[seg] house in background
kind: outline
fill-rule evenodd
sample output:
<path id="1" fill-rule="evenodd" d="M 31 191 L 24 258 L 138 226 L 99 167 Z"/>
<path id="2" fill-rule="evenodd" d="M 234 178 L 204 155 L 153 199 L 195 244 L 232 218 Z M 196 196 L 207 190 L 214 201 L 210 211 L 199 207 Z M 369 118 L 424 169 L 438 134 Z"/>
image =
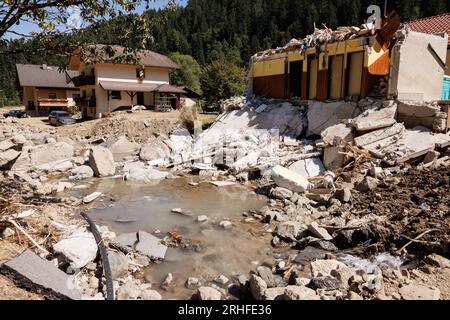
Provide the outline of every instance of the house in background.
<path id="1" fill-rule="evenodd" d="M 404 23 L 411 30 L 417 32 L 435 35 L 440 34 L 446 34 L 450 35 L 450 13 L 445 13 L 443 14 Z M 446 66 L 447 66 L 445 73 L 448 76 L 450 76 L 450 39 L 449 37 L 447 48 Z"/>
<path id="2" fill-rule="evenodd" d="M 181 96 L 181 100 L 180 104 L 183 108 L 184 106 L 188 107 L 191 107 L 195 105 L 198 105 L 200 102 L 201 95 L 190 88 L 183 86 L 178 87 L 178 88 L 185 91 L 186 93 Z"/>
<path id="3" fill-rule="evenodd" d="M 80 96 L 80 91 L 70 79 L 78 76 L 78 71 L 60 71 L 58 67 L 54 66 L 23 64 L 16 64 L 17 77 L 20 88 L 22 105 L 24 105 L 28 114 L 35 115 L 45 115 L 54 110 L 63 110 L 76 105 L 75 100 Z"/>
<path id="4" fill-rule="evenodd" d="M 177 64 L 165 56 L 148 50 L 138 52 L 141 66 L 132 63 L 126 64 L 125 62 L 117 63 L 109 62 L 120 56 L 126 56 L 126 48 L 118 46 L 110 46 L 114 51 L 114 56 L 98 60 L 99 62 L 88 63 L 89 58 L 105 54 L 104 45 L 92 45 L 87 48 L 90 57 L 86 57 L 86 50 L 77 49 L 72 55 L 69 62 L 69 70 L 80 72 L 78 76 L 72 79 L 76 86 L 80 88 L 81 94 L 78 104 L 84 118 L 98 118 L 106 113 L 130 108 L 137 105 L 141 105 L 154 110 L 170 109 L 179 107 L 181 95 L 187 93 L 183 90 L 170 85 L 169 76 L 169 70 L 179 68 Z"/>

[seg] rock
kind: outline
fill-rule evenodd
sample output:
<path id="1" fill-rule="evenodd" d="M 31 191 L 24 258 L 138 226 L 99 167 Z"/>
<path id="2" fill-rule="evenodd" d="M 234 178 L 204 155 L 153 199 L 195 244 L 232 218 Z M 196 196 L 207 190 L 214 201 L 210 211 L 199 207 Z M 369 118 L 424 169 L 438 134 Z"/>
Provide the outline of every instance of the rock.
<path id="1" fill-rule="evenodd" d="M 200 287 L 199 289 L 198 287 L 197 295 L 199 299 L 203 301 L 216 300 L 221 300 L 221 296 L 222 298 L 220 291 L 217 290 L 211 287 Z"/>
<path id="2" fill-rule="evenodd" d="M 429 151 L 425 156 L 423 163 L 426 164 L 430 163 L 438 159 L 440 155 L 440 153 L 436 151 Z"/>
<path id="3" fill-rule="evenodd" d="M 74 153 L 74 147 L 68 143 L 63 142 L 50 145 L 41 145 L 33 147 L 29 150 L 29 154 L 30 160 L 31 165 L 35 167 L 58 162 L 69 160 L 73 157 Z"/>
<path id="4" fill-rule="evenodd" d="M 226 276 L 222 275 L 221 275 L 215 279 L 214 278 L 214 282 L 218 283 L 219 284 L 224 285 L 229 282 L 229 280 Z"/>
<path id="5" fill-rule="evenodd" d="M 138 231 L 138 237 L 139 241 L 136 247 L 136 251 L 137 251 L 147 256 L 152 259 L 163 260 L 167 251 L 167 247 L 162 244 L 160 239 L 150 234 L 143 231 Z"/>
<path id="6" fill-rule="evenodd" d="M 332 171 L 337 170 L 345 166 L 346 165 L 348 161 L 348 157 L 341 153 L 345 152 L 344 148 L 337 146 L 336 147 L 332 146 L 334 147 L 329 147 L 325 148 L 324 153 L 324 157 L 323 162 L 326 169 Z"/>
<path id="7" fill-rule="evenodd" d="M 21 154 L 21 152 L 19 152 L 13 149 L 10 149 L 6 151 L 0 153 L 0 167 L 9 166 L 11 162 L 16 161 L 14 160 L 18 159 Z"/>
<path id="8" fill-rule="evenodd" d="M 129 169 L 125 172 L 124 179 L 126 181 L 135 181 L 139 182 L 148 183 L 154 181 L 166 179 L 169 175 L 169 174 L 170 173 L 157 170 L 151 167 L 141 167 L 135 166 L 137 167 L 130 167 L 126 169 Z"/>
<path id="9" fill-rule="evenodd" d="M 219 224 L 219 226 L 223 228 L 224 229 L 231 229 L 233 225 L 230 221 L 229 221 L 223 220 L 225 221 L 221 221 Z"/>
<path id="10" fill-rule="evenodd" d="M 95 192 L 83 198 L 83 201 L 86 205 L 87 204 L 95 200 L 101 196 L 103 194 L 100 192 Z"/>
<path id="11" fill-rule="evenodd" d="M 237 184 L 235 182 L 227 181 L 210 181 L 210 183 L 218 187 L 225 187 L 235 185 Z"/>
<path id="12" fill-rule="evenodd" d="M 324 166 L 320 158 L 312 158 L 310 159 L 300 160 L 292 164 L 288 169 L 304 177 L 308 178 L 320 176 L 324 175 L 325 171 L 326 171 Z"/>
<path id="13" fill-rule="evenodd" d="M 197 278 L 193 277 L 189 277 L 187 280 L 185 285 L 187 289 L 192 289 L 196 287 L 200 286 L 200 280 Z"/>
<path id="14" fill-rule="evenodd" d="M 307 278 L 300 277 L 296 278 L 295 279 L 295 285 L 298 286 L 307 286 L 311 283 L 311 279 Z"/>
<path id="15" fill-rule="evenodd" d="M 280 166 L 276 166 L 272 171 L 272 178 L 276 184 L 280 187 L 282 187 L 298 193 L 305 193 L 309 186 L 309 181 L 304 177 L 290 170 Z"/>
<path id="16" fill-rule="evenodd" d="M 349 291 L 347 297 L 348 300 L 363 300 L 365 299 L 358 294 L 352 291 Z"/>
<path id="17" fill-rule="evenodd" d="M 327 230 L 321 227 L 315 222 L 314 222 L 309 225 L 308 224 L 308 229 L 315 237 L 329 241 L 333 240 L 333 237 L 329 234 Z"/>
<path id="18" fill-rule="evenodd" d="M 271 269 L 267 267 L 263 266 L 261 266 L 257 268 L 257 271 L 259 275 L 264 281 L 269 289 L 270 288 L 276 287 L 276 285 L 277 285 L 273 274 Z"/>
<path id="19" fill-rule="evenodd" d="M 161 300 L 162 298 L 158 292 L 154 290 L 149 290 L 150 286 L 146 284 L 142 285 L 137 284 L 132 282 L 127 282 L 117 290 L 117 300 Z"/>
<path id="20" fill-rule="evenodd" d="M 432 255 L 428 255 L 425 259 L 425 262 L 430 265 L 435 267 L 442 268 L 450 268 L 450 260 L 439 255 L 435 254 L 430 254 Z"/>
<path id="21" fill-rule="evenodd" d="M 112 153 L 115 160 L 117 161 L 121 161 L 127 157 L 136 155 L 139 153 L 140 145 L 136 143 L 132 142 L 130 142 L 125 136 L 121 136 L 118 138 L 116 138 L 111 141 L 108 141 L 106 144 L 108 148 Z"/>
<path id="22" fill-rule="evenodd" d="M 129 233 L 125 234 L 122 234 L 113 239 L 110 244 L 115 248 L 116 248 L 127 254 L 133 251 L 134 247 L 138 240 L 137 235 L 137 233 Z"/>
<path id="23" fill-rule="evenodd" d="M 30 250 L 26 250 L 19 256 L 3 264 L 0 269 L 0 273 L 5 275 L 13 279 L 29 290 L 40 294 L 48 299 L 57 300 L 66 299 L 81 300 L 81 295 L 79 291 L 75 289 L 75 285 L 69 276 L 53 265 L 53 263 L 43 259 Z M 73 283 L 73 287 L 69 286 Z"/>
<path id="24" fill-rule="evenodd" d="M 303 224 L 299 222 L 295 221 L 286 221 L 288 222 L 283 222 L 277 226 L 276 232 L 277 236 L 283 239 L 294 241 L 296 241 L 308 228 Z"/>
<path id="25" fill-rule="evenodd" d="M 13 139 L 8 139 L 0 142 L 0 152 L 3 152 L 16 146 L 15 142 L 14 144 L 12 140 Z"/>
<path id="26" fill-rule="evenodd" d="M 66 182 L 60 182 L 57 184 L 57 188 L 56 192 L 59 193 L 63 192 L 67 189 L 70 190 L 74 185 L 70 183 Z"/>
<path id="27" fill-rule="evenodd" d="M 351 201 L 352 195 L 351 190 L 348 188 L 344 188 L 342 189 L 337 189 L 334 195 L 335 198 L 337 199 L 342 203 L 347 203 Z"/>
<path id="28" fill-rule="evenodd" d="M 271 197 L 281 200 L 288 199 L 292 198 L 293 192 L 285 188 L 277 187 L 271 190 Z"/>
<path id="29" fill-rule="evenodd" d="M 264 300 L 272 301 L 277 300 L 283 300 L 284 298 L 285 287 L 277 287 L 273 288 L 269 288 L 265 290 L 264 295 Z"/>
<path id="30" fill-rule="evenodd" d="M 319 277 L 312 279 L 310 283 L 310 287 L 311 287 L 317 290 L 317 289 L 332 290 L 337 290 L 343 286 L 342 282 L 340 280 L 330 276 L 327 276 L 323 277 Z"/>
<path id="31" fill-rule="evenodd" d="M 53 246 L 54 252 L 63 256 L 70 264 L 73 269 L 78 269 L 82 268 L 92 261 L 96 258 L 98 249 L 97 244 L 92 233 L 87 231 L 85 228 L 80 228 L 70 235 L 65 237 Z"/>
<path id="32" fill-rule="evenodd" d="M 127 256 L 121 252 L 109 251 L 108 254 L 108 258 L 110 265 L 113 280 L 117 280 L 117 279 L 127 275 L 128 271 L 129 263 Z"/>
<path id="33" fill-rule="evenodd" d="M 111 176 L 115 174 L 115 169 L 116 169 L 113 156 L 110 150 L 106 148 L 99 146 L 95 146 L 90 150 L 89 159 L 89 163 L 94 172 L 95 176 L 100 177 L 104 177 Z"/>
<path id="34" fill-rule="evenodd" d="M 312 276 L 316 278 L 319 277 L 332 276 L 340 280 L 344 286 L 348 286 L 349 279 L 356 274 L 354 270 L 343 263 L 336 260 L 317 260 L 312 262 L 311 263 L 311 268 Z"/>
<path id="35" fill-rule="evenodd" d="M 171 151 L 169 147 L 164 142 L 162 137 L 160 137 L 142 146 L 139 156 L 141 160 L 147 161 L 151 161 L 155 160 L 160 159 L 168 160 L 170 156 Z"/>
<path id="36" fill-rule="evenodd" d="M 401 287 L 399 291 L 401 295 L 404 300 L 439 300 L 441 295 L 440 289 L 420 284 L 413 283 L 408 285 Z"/>
<path id="37" fill-rule="evenodd" d="M 201 223 L 206 222 L 208 221 L 208 217 L 206 215 L 202 215 L 197 217 L 197 222 Z"/>
<path id="38" fill-rule="evenodd" d="M 338 146 L 341 140 L 343 140 L 347 142 L 352 142 L 354 138 L 353 132 L 352 128 L 347 127 L 345 124 L 338 124 L 325 129 L 321 134 L 322 139 L 327 145 L 332 146 Z"/>
<path id="39" fill-rule="evenodd" d="M 250 291 L 255 300 L 264 300 L 265 292 L 267 288 L 267 284 L 265 282 L 262 278 L 257 276 L 254 274 L 252 274 L 249 279 Z"/>
<path id="40" fill-rule="evenodd" d="M 356 187 L 357 190 L 361 192 L 368 192 L 374 190 L 378 187 L 379 181 L 378 179 L 372 177 L 366 176 Z"/>
<path id="41" fill-rule="evenodd" d="M 94 172 L 91 167 L 83 165 L 84 166 L 81 166 L 71 170 L 71 177 L 68 179 L 75 180 L 80 180 L 92 178 L 94 176 Z"/>
<path id="42" fill-rule="evenodd" d="M 287 286 L 285 290 L 284 296 L 285 300 L 320 300 L 320 298 L 316 293 L 315 291 L 309 288 L 302 286 Z"/>
<path id="43" fill-rule="evenodd" d="M 161 288 L 168 290 L 166 289 L 168 288 L 172 285 L 173 281 L 173 275 L 172 273 L 168 273 L 165 279 L 161 285 Z"/>

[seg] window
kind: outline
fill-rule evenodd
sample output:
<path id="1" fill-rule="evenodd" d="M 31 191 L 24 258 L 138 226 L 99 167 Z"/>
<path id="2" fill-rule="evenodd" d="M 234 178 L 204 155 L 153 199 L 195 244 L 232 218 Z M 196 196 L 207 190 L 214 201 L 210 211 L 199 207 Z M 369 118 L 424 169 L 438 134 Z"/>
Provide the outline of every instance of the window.
<path id="1" fill-rule="evenodd" d="M 111 91 L 111 99 L 117 100 L 121 100 L 121 92 L 119 91 Z"/>
<path id="2" fill-rule="evenodd" d="M 72 94 L 72 98 L 75 99 L 76 99 L 80 98 L 80 94 Z"/>
<path id="3" fill-rule="evenodd" d="M 50 92 L 48 94 L 48 99 L 56 99 L 57 97 L 56 93 Z"/>
<path id="4" fill-rule="evenodd" d="M 139 79 L 143 79 L 141 80 L 145 79 L 145 69 L 141 68 L 137 68 L 136 71 L 136 77 Z"/>
<path id="5" fill-rule="evenodd" d="M 82 97 L 85 98 L 86 96 L 86 90 L 83 90 L 82 93 Z"/>

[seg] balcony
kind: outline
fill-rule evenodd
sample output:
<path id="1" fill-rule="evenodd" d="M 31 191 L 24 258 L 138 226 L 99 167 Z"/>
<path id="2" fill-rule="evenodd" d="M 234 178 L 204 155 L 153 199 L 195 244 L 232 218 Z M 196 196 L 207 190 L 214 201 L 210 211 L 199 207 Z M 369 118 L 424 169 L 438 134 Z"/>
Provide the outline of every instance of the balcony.
<path id="1" fill-rule="evenodd" d="M 84 76 L 80 75 L 80 76 L 73 78 L 72 80 L 75 86 L 78 87 L 90 85 L 95 85 L 95 77 L 93 76 Z"/>

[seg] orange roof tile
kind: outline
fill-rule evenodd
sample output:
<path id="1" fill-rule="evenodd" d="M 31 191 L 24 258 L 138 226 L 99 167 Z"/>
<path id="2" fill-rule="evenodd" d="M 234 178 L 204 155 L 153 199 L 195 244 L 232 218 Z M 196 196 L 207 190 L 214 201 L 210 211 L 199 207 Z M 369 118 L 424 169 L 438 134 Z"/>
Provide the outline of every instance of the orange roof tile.
<path id="1" fill-rule="evenodd" d="M 445 13 L 440 15 L 439 15 L 421 19 L 407 22 L 404 24 L 408 27 L 413 31 L 431 34 L 447 33 L 450 37 L 450 13 Z M 449 39 L 449 46 L 450 44 L 450 38 Z"/>

